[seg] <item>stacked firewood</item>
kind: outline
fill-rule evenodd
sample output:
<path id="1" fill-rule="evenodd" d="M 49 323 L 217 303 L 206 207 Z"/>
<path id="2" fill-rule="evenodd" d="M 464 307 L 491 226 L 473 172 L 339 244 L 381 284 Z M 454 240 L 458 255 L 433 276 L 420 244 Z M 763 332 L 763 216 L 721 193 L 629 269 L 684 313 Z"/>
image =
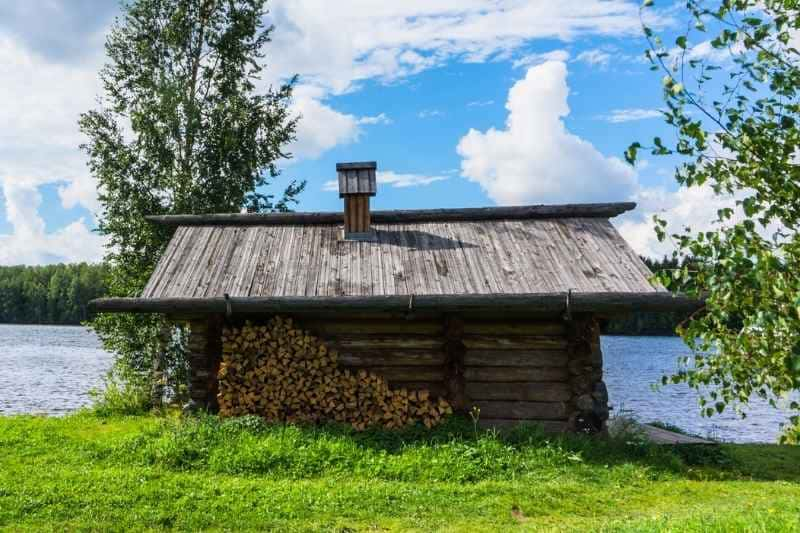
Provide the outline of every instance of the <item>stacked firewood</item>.
<path id="1" fill-rule="evenodd" d="M 255 325 L 248 322 L 241 327 L 225 328 L 223 332 L 223 355 L 219 373 L 219 407 L 221 416 L 259 415 L 270 421 L 315 423 L 325 421 L 335 421 L 349 424 L 358 430 L 380 425 L 386 428 L 397 428 L 422 421 L 428 428 L 438 423 L 452 410 L 446 399 L 433 399 L 427 390 L 390 389 L 385 379 L 367 370 L 341 369 L 337 363 L 337 352 L 330 349 L 316 337 L 296 326 L 290 318 L 275 317 L 265 325 Z"/>

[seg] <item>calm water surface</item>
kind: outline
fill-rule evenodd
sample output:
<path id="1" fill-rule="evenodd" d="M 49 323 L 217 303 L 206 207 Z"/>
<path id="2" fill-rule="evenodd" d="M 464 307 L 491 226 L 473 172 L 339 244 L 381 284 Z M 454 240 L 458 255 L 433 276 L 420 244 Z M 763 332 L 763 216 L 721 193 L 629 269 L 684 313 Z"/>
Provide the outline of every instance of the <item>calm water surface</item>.
<path id="1" fill-rule="evenodd" d="M 102 379 L 111 365 L 111 356 L 101 348 L 99 341 L 93 333 L 82 327 L 58 326 L 32 326 L 0 325 L 0 414 L 33 413 L 64 414 L 92 402 L 87 392 L 92 388 L 102 386 Z"/>
<path id="2" fill-rule="evenodd" d="M 688 353 L 680 339 L 672 337 L 604 337 L 602 341 L 605 360 L 605 378 L 614 412 L 622 411 L 642 421 L 662 420 L 696 433 L 730 441 L 745 442 L 759 441 L 774 442 L 779 434 L 778 424 L 785 420 L 785 415 L 758 401 L 751 405 L 748 419 L 742 420 L 730 412 L 710 419 L 699 416 L 695 393 L 687 387 L 671 385 L 655 392 L 651 386 L 660 380 L 661 376 L 676 369 L 678 357 Z M 0 414 L 31 413 L 63 414 L 89 404 L 88 390 L 102 385 L 102 378 L 111 365 L 111 356 L 102 350 L 96 337 L 88 330 L 78 327 L 0 325 Z"/>

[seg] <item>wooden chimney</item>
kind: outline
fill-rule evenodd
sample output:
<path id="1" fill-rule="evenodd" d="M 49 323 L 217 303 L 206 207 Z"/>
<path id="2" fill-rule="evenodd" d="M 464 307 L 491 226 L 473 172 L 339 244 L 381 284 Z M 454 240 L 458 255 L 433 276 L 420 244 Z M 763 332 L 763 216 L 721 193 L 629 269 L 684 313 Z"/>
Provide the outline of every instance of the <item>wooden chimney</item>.
<path id="1" fill-rule="evenodd" d="M 376 162 L 361 162 L 339 163 L 335 166 L 337 171 L 340 197 L 344 199 L 344 238 L 348 240 L 365 240 L 371 238 L 374 233 L 371 228 L 370 213 L 370 197 L 376 195 Z"/>

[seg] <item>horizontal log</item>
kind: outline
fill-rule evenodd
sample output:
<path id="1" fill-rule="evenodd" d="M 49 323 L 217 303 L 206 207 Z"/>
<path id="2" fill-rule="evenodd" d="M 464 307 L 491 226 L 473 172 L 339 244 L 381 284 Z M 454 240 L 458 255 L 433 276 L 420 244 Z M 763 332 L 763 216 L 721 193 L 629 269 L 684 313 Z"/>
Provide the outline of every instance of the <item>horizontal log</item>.
<path id="1" fill-rule="evenodd" d="M 496 429 L 500 431 L 506 431 L 524 425 L 529 425 L 540 426 L 545 433 L 564 433 L 569 431 L 569 424 L 565 421 L 551 421 L 547 420 L 537 421 L 531 421 L 507 419 L 485 419 L 481 418 L 478 422 L 479 427 L 486 429 Z"/>
<path id="2" fill-rule="evenodd" d="M 464 364 L 468 366 L 529 367 L 562 367 L 566 366 L 568 357 L 566 351 L 552 351 L 540 350 L 532 351 L 475 350 L 468 350 L 464 356 Z"/>
<path id="3" fill-rule="evenodd" d="M 564 322 L 530 321 L 522 322 L 503 322 L 469 321 L 464 323 L 464 335 L 482 335 L 495 336 L 499 335 L 508 336 L 562 336 L 566 335 L 566 327 Z"/>
<path id="4" fill-rule="evenodd" d="M 327 320 L 303 320 L 301 326 L 319 336 L 364 335 L 397 334 L 424 335 L 437 336 L 443 334 L 443 325 L 440 321 L 394 320 L 359 320 L 341 321 L 334 319 Z"/>
<path id="5" fill-rule="evenodd" d="M 394 388 L 394 382 L 443 382 L 444 378 L 444 370 L 442 367 L 422 366 L 385 366 L 383 367 L 370 367 L 369 371 L 385 378 Z"/>
<path id="6" fill-rule="evenodd" d="M 465 347 L 470 350 L 530 350 L 534 349 L 555 350 L 566 350 L 568 343 L 565 337 L 532 336 L 520 337 L 509 337 L 474 335 L 464 336 L 462 341 Z"/>
<path id="7" fill-rule="evenodd" d="M 527 381 L 538 382 L 564 382 L 570 377 L 566 367 L 516 367 L 512 366 L 504 367 L 496 367 L 484 366 L 482 367 L 466 367 L 464 370 L 464 376 L 467 381 L 474 382 L 523 382 Z"/>
<path id="8" fill-rule="evenodd" d="M 402 388 L 409 390 L 428 390 L 432 396 L 439 397 L 446 397 L 447 393 L 446 386 L 441 382 L 410 381 L 406 382 L 402 381 L 392 381 L 390 384 L 392 390 L 398 390 Z"/>
<path id="9" fill-rule="evenodd" d="M 560 316 L 566 311 L 567 292 L 553 293 L 441 295 L 421 295 L 412 297 L 408 295 L 386 296 L 298 297 L 267 297 L 153 298 L 102 298 L 91 301 L 88 307 L 92 312 L 106 312 L 163 313 L 184 316 L 212 313 L 277 313 L 288 314 L 296 312 L 339 313 L 369 310 L 379 312 L 424 310 L 456 312 L 485 311 Z M 570 297 L 570 310 L 574 313 L 594 313 L 610 315 L 644 311 L 693 311 L 703 306 L 702 302 L 692 298 L 654 290 L 653 292 L 637 293 L 602 292 L 590 293 L 572 293 Z"/>
<path id="10" fill-rule="evenodd" d="M 557 402 L 569 400 L 572 396 L 571 388 L 567 383 L 549 382 L 503 383 L 492 383 L 466 382 L 466 394 L 472 400 L 509 400 L 543 402 Z"/>
<path id="11" fill-rule="evenodd" d="M 405 336 L 387 337 L 347 337 L 325 338 L 326 344 L 332 349 L 343 351 L 368 351 L 398 349 L 427 350 L 437 350 L 441 349 L 444 343 L 443 339 L 438 338 Z"/>
<path id="12" fill-rule="evenodd" d="M 475 208 L 411 210 L 374 211 L 370 215 L 374 223 L 400 223 L 499 220 L 512 219 L 580 218 L 611 218 L 635 208 L 636 204 L 630 201 L 620 203 L 608 203 L 516 206 Z M 294 225 L 317 224 L 343 224 L 345 215 L 341 212 L 296 212 L 294 213 L 231 213 L 196 215 L 164 215 L 146 216 L 147 220 L 153 223 L 177 226 L 200 225 Z"/>
<path id="13" fill-rule="evenodd" d="M 480 409 L 480 418 L 495 419 L 540 420 L 561 420 L 567 418 L 567 407 L 565 402 L 540 402 L 518 401 L 491 401 L 483 400 L 470 402 Z"/>
<path id="14" fill-rule="evenodd" d="M 357 367 L 386 366 L 430 366 L 443 365 L 445 362 L 445 354 L 440 351 L 389 350 L 381 350 L 379 351 L 351 352 L 347 352 L 339 354 L 338 359 L 339 364 L 346 366 Z"/>

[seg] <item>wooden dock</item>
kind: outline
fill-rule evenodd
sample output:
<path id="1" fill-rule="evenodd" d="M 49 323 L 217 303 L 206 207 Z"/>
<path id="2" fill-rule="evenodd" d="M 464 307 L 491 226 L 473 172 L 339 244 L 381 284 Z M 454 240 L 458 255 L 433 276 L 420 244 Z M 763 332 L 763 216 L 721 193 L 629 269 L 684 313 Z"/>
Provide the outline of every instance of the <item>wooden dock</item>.
<path id="1" fill-rule="evenodd" d="M 655 444 L 715 444 L 714 441 L 709 440 L 674 432 L 650 425 L 641 423 L 640 427 L 648 439 Z"/>

